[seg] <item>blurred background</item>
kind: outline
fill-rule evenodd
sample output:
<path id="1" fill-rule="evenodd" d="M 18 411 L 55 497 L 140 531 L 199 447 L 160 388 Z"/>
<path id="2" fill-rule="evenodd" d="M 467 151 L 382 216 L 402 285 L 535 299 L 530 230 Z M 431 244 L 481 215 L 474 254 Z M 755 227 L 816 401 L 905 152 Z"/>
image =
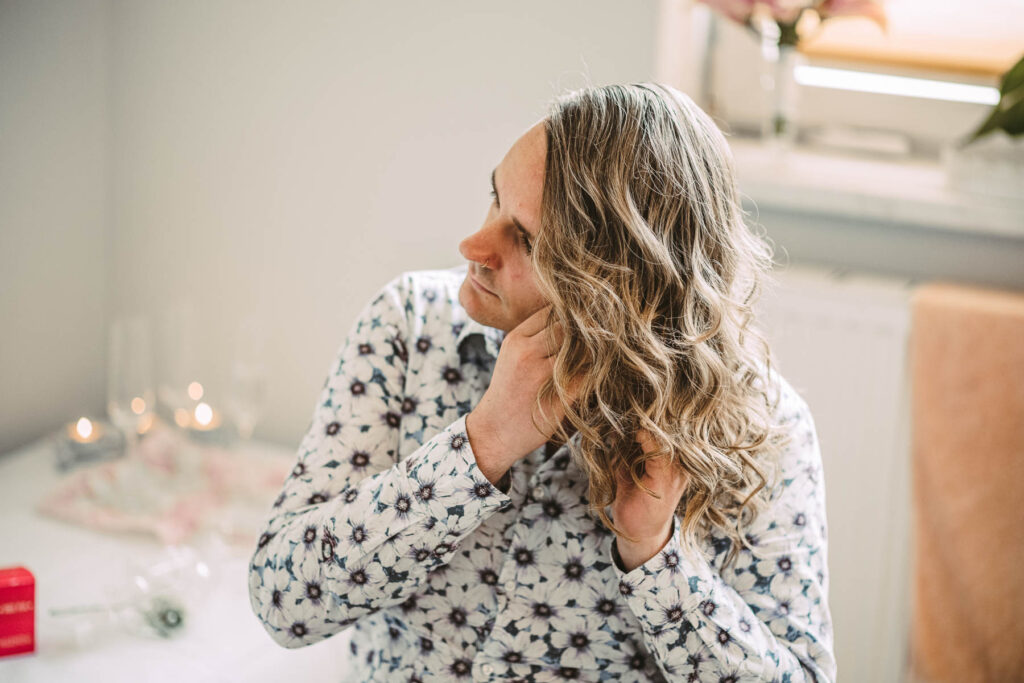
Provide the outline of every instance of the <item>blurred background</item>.
<path id="1" fill-rule="evenodd" d="M 839 670 L 845 680 L 1008 680 L 1024 671 L 1024 586 L 1016 567 L 1024 557 L 1023 520 L 1012 504 L 1024 490 L 1024 167 L 1021 74 L 1010 70 L 1024 53 L 1024 5 L 1018 0 L 773 3 L 617 0 L 389 2 L 175 2 L 99 0 L 52 2 L 0 0 L 0 454 L 7 520 L 0 524 L 0 567 L 24 564 L 36 574 L 38 589 L 82 578 L 53 566 L 45 539 L 71 532 L 35 516 L 36 507 L 89 527 L 150 532 L 152 544 L 132 550 L 115 534 L 74 537 L 84 562 L 99 552 L 160 555 L 203 523 L 197 518 L 181 533 L 114 525 L 91 509 L 69 507 L 63 478 L 111 460 L 123 442 L 150 444 L 155 460 L 177 451 L 148 436 L 157 424 L 173 425 L 196 447 L 238 454 L 240 445 L 286 467 L 303 435 L 330 362 L 355 316 L 376 290 L 400 271 L 458 266 L 457 242 L 478 228 L 489 204 L 489 174 L 518 135 L 543 115 L 552 97 L 580 85 L 661 80 L 693 96 L 729 136 L 745 208 L 776 245 L 778 283 L 760 303 L 781 370 L 808 400 L 817 422 L 827 480 L 833 613 Z M 44 647 L 49 622 L 37 621 L 38 652 L 0 663 L 0 680 L 54 680 L 72 671 L 114 681 L 103 651 L 153 660 L 179 651 L 122 644 L 106 651 L 77 632 L 62 639 L 59 659 Z M 236 680 L 245 653 L 266 649 L 259 626 L 242 603 L 217 618 L 238 620 L 236 659 L 192 648 L 196 680 Z M 342 648 L 329 640 L 313 653 L 271 652 L 248 660 L 250 681 L 304 661 L 317 681 Z M 251 485 L 256 499 L 280 483 L 267 463 L 267 481 Z M 178 567 L 201 576 L 203 563 L 178 555 Z M 964 144 L 987 121 L 985 135 Z"/>

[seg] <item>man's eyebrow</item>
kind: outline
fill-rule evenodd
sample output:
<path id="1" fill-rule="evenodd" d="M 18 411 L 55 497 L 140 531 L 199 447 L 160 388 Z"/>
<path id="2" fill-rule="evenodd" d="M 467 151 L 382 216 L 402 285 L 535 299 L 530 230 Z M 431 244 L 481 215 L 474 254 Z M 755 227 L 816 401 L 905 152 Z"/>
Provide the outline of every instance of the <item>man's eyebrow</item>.
<path id="1" fill-rule="evenodd" d="M 521 223 L 516 217 L 512 217 L 511 220 L 518 230 L 520 230 L 528 240 L 532 240 L 534 237 Z M 497 204 L 499 208 L 501 204 L 500 200 L 500 196 L 497 190 L 495 176 L 496 178 L 496 169 L 493 169 L 491 175 L 490 180 L 492 189 L 495 195 Z"/>

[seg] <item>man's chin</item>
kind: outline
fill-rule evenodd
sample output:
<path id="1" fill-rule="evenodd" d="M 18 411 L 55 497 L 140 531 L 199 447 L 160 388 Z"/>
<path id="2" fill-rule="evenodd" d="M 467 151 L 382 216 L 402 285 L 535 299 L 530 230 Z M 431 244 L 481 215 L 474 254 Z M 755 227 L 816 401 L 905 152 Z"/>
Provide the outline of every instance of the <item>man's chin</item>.
<path id="1" fill-rule="evenodd" d="M 459 302 L 462 306 L 470 318 L 479 324 L 489 327 L 493 327 L 499 329 L 504 329 L 493 315 L 489 314 L 483 300 L 484 296 L 478 291 L 470 281 L 467 275 L 467 279 L 462 283 L 458 294 Z"/>
<path id="2" fill-rule="evenodd" d="M 460 287 L 458 294 L 459 303 L 473 320 L 479 322 L 478 318 L 480 315 L 480 299 L 467 275 L 467 277 Z"/>

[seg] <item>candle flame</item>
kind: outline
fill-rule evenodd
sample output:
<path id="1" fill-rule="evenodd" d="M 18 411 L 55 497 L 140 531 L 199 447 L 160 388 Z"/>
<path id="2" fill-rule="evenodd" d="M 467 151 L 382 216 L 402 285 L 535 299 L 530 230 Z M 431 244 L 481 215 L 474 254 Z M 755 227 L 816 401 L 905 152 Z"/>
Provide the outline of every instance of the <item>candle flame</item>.
<path id="1" fill-rule="evenodd" d="M 213 414 L 212 408 L 207 403 L 199 403 L 196 407 L 194 412 L 196 421 L 203 426 L 209 425 L 212 420 Z"/>
<path id="2" fill-rule="evenodd" d="M 137 415 L 141 415 L 145 412 L 146 408 L 146 403 L 144 399 L 140 397 L 134 397 L 131 401 L 130 406 L 132 411 Z"/>
<path id="3" fill-rule="evenodd" d="M 193 400 L 197 401 L 202 398 L 204 393 L 204 389 L 202 385 L 198 381 L 194 381 L 189 384 L 187 389 L 189 397 Z"/>
<path id="4" fill-rule="evenodd" d="M 184 428 L 188 426 L 189 422 L 189 415 L 188 411 L 182 408 L 179 408 L 174 411 L 174 416 L 175 422 L 179 427 Z"/>
<path id="5" fill-rule="evenodd" d="M 83 439 L 90 437 L 93 431 L 93 427 L 91 421 L 85 417 L 81 417 L 76 424 L 76 430 Z"/>
<path id="6" fill-rule="evenodd" d="M 151 413 L 140 419 L 137 430 L 138 434 L 145 434 L 155 425 L 155 415 Z"/>

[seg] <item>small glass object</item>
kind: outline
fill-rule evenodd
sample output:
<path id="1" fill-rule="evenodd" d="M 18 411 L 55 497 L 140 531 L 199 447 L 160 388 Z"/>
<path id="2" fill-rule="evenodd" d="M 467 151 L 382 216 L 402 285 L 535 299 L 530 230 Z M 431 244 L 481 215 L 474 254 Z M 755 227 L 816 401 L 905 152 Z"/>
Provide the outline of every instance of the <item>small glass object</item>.
<path id="1" fill-rule="evenodd" d="M 159 316 L 159 336 L 156 344 L 158 356 L 158 397 L 161 408 L 166 410 L 168 419 L 172 419 L 179 427 L 187 428 L 190 415 L 198 401 L 203 397 L 204 387 L 198 382 L 199 372 L 196 355 L 198 339 L 196 317 L 194 307 L 187 301 L 179 299 L 163 310 Z"/>
<path id="2" fill-rule="evenodd" d="M 251 439 L 258 419 L 262 414 L 266 396 L 265 375 L 263 368 L 259 365 L 248 364 L 236 359 L 232 364 L 227 404 L 227 410 L 236 427 L 239 437 L 244 440 Z"/>
<path id="3" fill-rule="evenodd" d="M 138 437 L 153 426 L 155 414 L 155 397 L 152 366 L 151 336 L 147 319 L 141 315 L 115 320 L 110 330 L 108 365 L 107 410 L 111 422 L 125 433 L 128 451 L 137 443 Z"/>
<path id="4" fill-rule="evenodd" d="M 263 411 L 267 392 L 264 353 L 264 337 L 262 328 L 256 316 L 248 316 L 243 319 L 237 328 L 232 362 L 230 368 L 230 377 L 226 408 L 228 415 L 234 423 L 239 437 L 245 441 L 252 437 L 256 424 Z"/>
<path id="5" fill-rule="evenodd" d="M 785 152 L 792 148 L 797 138 L 797 114 L 799 94 L 799 87 L 795 79 L 795 68 L 806 61 L 795 45 L 781 41 L 781 32 L 777 23 L 769 18 L 761 21 L 761 54 L 762 58 L 760 80 L 763 96 L 762 140 L 777 152 Z"/>
<path id="6" fill-rule="evenodd" d="M 168 546 L 156 560 L 148 564 L 130 563 L 125 567 L 124 575 L 104 591 L 106 599 L 98 603 L 75 605 L 48 609 L 47 619 L 57 619 L 59 623 L 50 622 L 56 632 L 65 631 L 64 641 L 73 640 L 68 645 L 82 647 L 97 639 L 105 632 L 117 630 L 144 637 L 172 639 L 184 632 L 197 612 L 209 596 L 212 576 L 210 563 L 193 548 L 186 546 Z"/>

